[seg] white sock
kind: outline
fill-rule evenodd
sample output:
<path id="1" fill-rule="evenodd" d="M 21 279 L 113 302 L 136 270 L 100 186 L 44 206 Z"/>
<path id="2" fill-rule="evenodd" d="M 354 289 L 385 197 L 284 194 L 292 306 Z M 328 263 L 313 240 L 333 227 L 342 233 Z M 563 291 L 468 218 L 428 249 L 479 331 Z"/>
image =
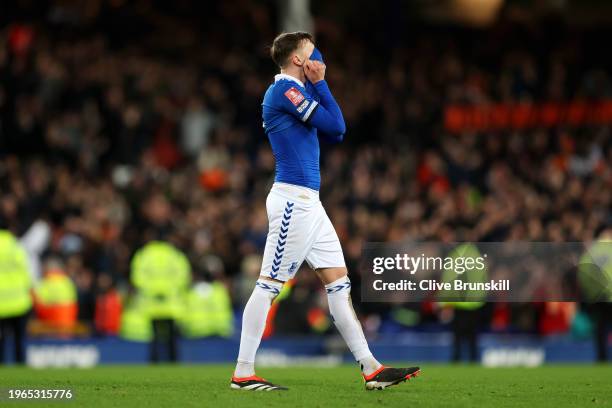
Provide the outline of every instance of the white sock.
<path id="1" fill-rule="evenodd" d="M 265 327 L 267 316 L 273 300 L 279 294 L 283 284 L 279 282 L 275 282 L 259 279 L 247 303 L 243 314 L 240 347 L 236 368 L 234 374 L 237 377 L 248 377 L 255 374 L 254 362 L 256 353 L 260 343 Z"/>
<path id="2" fill-rule="evenodd" d="M 364 374 L 369 375 L 378 369 L 381 365 L 373 356 L 369 348 L 360 323 L 355 315 L 350 296 L 350 290 L 351 284 L 348 275 L 325 286 L 331 315 L 336 326 L 354 357 L 359 363 Z"/>

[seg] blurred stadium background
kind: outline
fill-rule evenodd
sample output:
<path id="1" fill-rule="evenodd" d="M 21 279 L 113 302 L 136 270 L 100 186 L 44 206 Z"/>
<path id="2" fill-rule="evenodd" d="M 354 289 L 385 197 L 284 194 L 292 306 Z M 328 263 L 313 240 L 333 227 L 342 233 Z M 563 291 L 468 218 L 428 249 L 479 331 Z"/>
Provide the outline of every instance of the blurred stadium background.
<path id="1" fill-rule="evenodd" d="M 173 359 L 149 348 L 154 329 L 149 317 L 150 306 L 139 297 L 138 279 L 131 279 L 134 253 L 154 239 L 172 243 L 185 254 L 191 269 L 155 281 L 181 294 L 173 297 L 179 362 L 232 362 L 236 356 L 241 312 L 258 275 L 267 229 L 265 198 L 273 180 L 274 160 L 261 126 L 260 99 L 276 70 L 266 50 L 280 30 L 312 29 L 328 64 L 327 77 L 344 113 L 348 129 L 343 145 L 322 148 L 322 199 L 342 241 L 354 288 L 355 308 L 379 359 L 446 362 L 453 358 L 453 310 L 433 303 L 381 304 L 359 302 L 358 260 L 365 241 L 427 240 L 446 241 L 591 241 L 612 224 L 612 85 L 611 70 L 612 4 L 602 0 L 474 0 L 353 2 L 312 0 L 264 1 L 171 1 L 137 0 L 41 1 L 16 0 L 0 3 L 0 228 L 13 232 L 25 250 L 35 304 L 11 315 L 6 309 L 19 283 L 0 271 L 0 313 L 5 361 L 14 361 L 11 334 L 27 324 L 27 363 L 33 366 L 94 365 L 100 363 L 142 363 L 153 359 Z M 536 365 L 554 361 L 591 362 L 598 358 L 594 340 L 597 333 L 611 344 L 601 308 L 580 303 L 488 304 L 477 310 L 478 360 L 487 365 Z M 329 365 L 351 360 L 328 317 L 325 295 L 314 274 L 304 269 L 273 307 L 259 359 L 270 366 L 310 361 Z M 4 265 L 14 261 L 9 240 L 0 241 Z"/>

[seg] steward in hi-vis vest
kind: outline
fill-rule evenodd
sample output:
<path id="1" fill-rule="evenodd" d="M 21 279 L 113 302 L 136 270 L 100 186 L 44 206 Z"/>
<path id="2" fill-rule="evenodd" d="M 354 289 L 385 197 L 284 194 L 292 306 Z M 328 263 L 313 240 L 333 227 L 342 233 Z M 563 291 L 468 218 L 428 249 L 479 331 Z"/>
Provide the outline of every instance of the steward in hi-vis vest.
<path id="1" fill-rule="evenodd" d="M 5 339 L 12 334 L 14 339 L 14 359 L 16 363 L 21 364 L 25 362 L 26 324 L 28 314 L 32 306 L 31 289 L 32 283 L 25 250 L 11 232 L 0 229 L 0 365 L 4 362 Z"/>
<path id="2" fill-rule="evenodd" d="M 186 294 L 191 280 L 191 268 L 187 257 L 178 249 L 170 243 L 159 241 L 151 241 L 136 252 L 133 258 L 131 266 L 131 281 L 137 292 L 134 304 L 134 309 L 126 309 L 124 317 L 139 323 L 141 338 L 149 337 L 152 333 L 152 341 L 150 358 L 153 363 L 163 360 L 176 361 L 178 332 L 175 322 L 186 312 L 185 305 Z M 151 324 L 151 332 L 142 323 Z M 136 314 L 141 314 L 140 319 Z M 121 329 L 124 334 L 126 329 Z"/>

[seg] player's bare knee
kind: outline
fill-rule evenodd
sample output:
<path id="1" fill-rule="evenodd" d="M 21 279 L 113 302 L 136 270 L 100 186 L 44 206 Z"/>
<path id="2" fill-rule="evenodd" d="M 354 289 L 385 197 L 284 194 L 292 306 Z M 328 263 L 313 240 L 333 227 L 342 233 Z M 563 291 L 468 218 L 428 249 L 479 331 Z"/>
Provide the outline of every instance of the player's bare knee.
<path id="1" fill-rule="evenodd" d="M 315 269 L 315 272 L 324 285 L 332 283 L 348 275 L 348 271 L 346 267 L 330 267 L 328 268 L 321 268 Z"/>

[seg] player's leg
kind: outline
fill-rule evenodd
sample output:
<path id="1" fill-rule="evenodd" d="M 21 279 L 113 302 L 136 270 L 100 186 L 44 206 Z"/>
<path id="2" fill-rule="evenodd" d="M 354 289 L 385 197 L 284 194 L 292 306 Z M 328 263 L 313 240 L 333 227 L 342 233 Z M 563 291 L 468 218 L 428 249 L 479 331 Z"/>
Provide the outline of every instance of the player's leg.
<path id="1" fill-rule="evenodd" d="M 275 297 L 279 294 L 284 282 L 261 276 L 260 276 L 250 297 L 245 307 L 242 320 L 242 328 L 239 353 L 237 363 L 231 383 L 231 388 L 247 390 L 261 391 L 284 390 L 285 388 L 273 384 L 255 375 L 255 365 L 254 367 L 255 356 L 260 344 L 265 328 L 268 313 Z"/>
<path id="2" fill-rule="evenodd" d="M 261 276 L 256 283 L 255 287 L 244 309 L 242 320 L 242 326 L 240 347 L 234 376 L 240 378 L 255 376 L 255 365 L 254 367 L 255 356 L 260 344 L 265 328 L 267 316 L 272 303 L 282 288 L 284 282 L 268 278 Z"/>
<path id="3" fill-rule="evenodd" d="M 387 368 L 377 361 L 371 352 L 359 321 L 354 311 L 350 294 L 351 284 L 338 237 L 325 211 L 321 205 L 319 214 L 320 222 L 317 229 L 318 235 L 306 259 L 325 286 L 331 316 L 337 328 L 360 367 L 365 381 L 367 389 L 382 389 L 406 380 L 419 374 L 419 367 L 399 368 Z"/>
<path id="4" fill-rule="evenodd" d="M 310 213 L 314 205 L 307 200 L 297 196 L 302 194 L 292 194 L 292 188 L 285 186 L 285 190 L 281 191 L 275 185 L 268 197 L 267 204 L 269 224 L 269 230 L 263 257 L 261 273 L 251 296 L 246 304 L 243 316 L 240 349 L 236 367 L 232 381 L 232 388 L 252 390 L 271 390 L 284 389 L 255 376 L 255 356 L 260 344 L 265 327 L 267 316 L 273 301 L 280 292 L 284 283 L 296 273 L 312 243 L 309 239 L 311 225 L 310 220 Z"/>
<path id="5" fill-rule="evenodd" d="M 359 321 L 354 311 L 350 294 L 351 284 L 346 267 L 345 266 L 314 269 L 324 286 L 325 285 L 330 313 L 335 325 L 342 336 L 351 352 L 360 365 L 362 372 L 366 375 L 370 375 L 382 366 L 374 357 L 371 352 Z"/>

